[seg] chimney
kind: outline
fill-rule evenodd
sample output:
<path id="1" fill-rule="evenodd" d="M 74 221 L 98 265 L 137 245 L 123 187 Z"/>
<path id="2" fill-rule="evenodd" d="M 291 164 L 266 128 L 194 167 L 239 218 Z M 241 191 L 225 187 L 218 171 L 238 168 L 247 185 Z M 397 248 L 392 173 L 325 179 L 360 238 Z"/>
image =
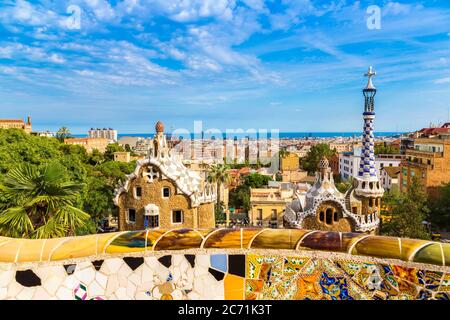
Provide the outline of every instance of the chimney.
<path id="1" fill-rule="evenodd" d="M 30 125 L 31 125 L 31 118 L 29 115 L 27 119 L 27 124 Z"/>

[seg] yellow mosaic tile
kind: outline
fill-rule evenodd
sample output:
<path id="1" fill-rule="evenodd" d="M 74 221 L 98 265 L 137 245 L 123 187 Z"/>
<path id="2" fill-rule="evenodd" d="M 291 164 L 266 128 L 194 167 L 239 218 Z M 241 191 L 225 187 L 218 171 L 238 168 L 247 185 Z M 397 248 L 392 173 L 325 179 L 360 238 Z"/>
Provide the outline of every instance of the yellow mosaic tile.
<path id="1" fill-rule="evenodd" d="M 208 235 L 215 230 L 217 230 L 213 228 L 211 229 L 196 229 L 196 231 L 200 233 L 203 238 L 206 238 L 207 236 Z"/>
<path id="2" fill-rule="evenodd" d="M 25 240 L 15 240 L 7 242 L 0 246 L 0 261 L 3 262 L 15 262 L 17 255 L 19 248 L 20 250 L 21 243 Z"/>
<path id="3" fill-rule="evenodd" d="M 251 242 L 258 233 L 261 232 L 261 229 L 242 229 L 242 248 L 248 248 Z"/>
<path id="4" fill-rule="evenodd" d="M 399 244 L 398 238 L 378 236 L 370 236 L 357 242 L 353 249 L 351 253 L 355 255 L 360 255 L 386 258 L 401 259 L 400 242 Z"/>
<path id="5" fill-rule="evenodd" d="M 97 241 L 97 254 L 101 254 L 104 253 L 107 246 L 111 241 L 113 239 L 119 235 L 121 233 L 119 232 L 115 232 L 113 233 L 108 233 L 98 234 Z"/>
<path id="6" fill-rule="evenodd" d="M 224 279 L 224 294 L 225 300 L 244 300 L 244 293 L 245 279 L 241 277 L 229 274 L 227 274 Z"/>
<path id="7" fill-rule="evenodd" d="M 40 261 L 42 249 L 45 243 L 45 240 L 41 239 L 34 239 L 32 240 L 24 240 L 24 242 L 20 250 L 17 262 L 27 262 Z"/>
<path id="8" fill-rule="evenodd" d="M 306 234 L 309 231 L 302 230 L 280 229 L 266 229 L 256 236 L 251 245 L 251 248 L 270 249 L 295 249 L 298 241 L 300 240 L 302 236 Z"/>
<path id="9" fill-rule="evenodd" d="M 90 235 L 86 236 L 83 236 L 71 238 L 65 242 L 55 249 L 50 258 L 52 260 L 56 260 L 71 259 L 75 258 L 92 256 L 96 255 L 97 243 L 97 235 Z"/>
<path id="10" fill-rule="evenodd" d="M 147 250 L 152 250 L 155 244 L 168 230 L 149 230 L 147 234 Z"/>
<path id="11" fill-rule="evenodd" d="M 430 245 L 428 245 L 418 251 L 415 255 L 413 259 L 414 262 L 424 263 L 428 263 L 438 265 L 443 265 L 444 263 L 443 258 L 443 253 L 441 249 L 441 245 L 438 243 L 430 243 Z"/>
<path id="12" fill-rule="evenodd" d="M 63 243 L 69 239 L 70 238 L 55 238 L 51 239 L 45 239 L 44 242 L 41 254 L 41 261 L 49 261 L 54 250 Z"/>
<path id="13" fill-rule="evenodd" d="M 446 243 L 441 243 L 444 255 L 445 266 L 450 266 L 450 244 Z"/>
<path id="14" fill-rule="evenodd" d="M 415 251 L 427 243 L 429 243 L 430 242 L 425 240 L 405 239 L 401 239 L 401 259 L 406 261 L 410 260 L 409 259 Z"/>
<path id="15" fill-rule="evenodd" d="M 110 254 L 115 253 L 122 253 L 141 252 L 146 250 L 145 244 L 146 242 L 146 231 L 130 231 L 121 234 L 117 237 L 110 243 L 106 249 L 106 253 Z"/>
<path id="16" fill-rule="evenodd" d="M 189 229 L 181 229 L 179 230 L 175 230 L 168 233 L 163 236 L 154 246 L 154 250 L 178 250 L 194 248 L 200 248 L 201 244 L 203 240 L 202 236 L 197 232 L 193 230 Z"/>
<path id="17" fill-rule="evenodd" d="M 210 234 L 204 243 L 203 248 L 230 248 L 241 249 L 241 233 L 240 229 L 221 229 L 211 234 Z"/>

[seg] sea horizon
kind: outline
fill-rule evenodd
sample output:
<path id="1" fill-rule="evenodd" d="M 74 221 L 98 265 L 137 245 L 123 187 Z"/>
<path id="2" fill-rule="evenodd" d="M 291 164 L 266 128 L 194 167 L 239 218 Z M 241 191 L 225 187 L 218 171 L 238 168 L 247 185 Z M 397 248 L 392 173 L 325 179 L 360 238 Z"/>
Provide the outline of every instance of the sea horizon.
<path id="1" fill-rule="evenodd" d="M 307 138 L 337 138 L 341 137 L 343 138 L 358 137 L 362 137 L 362 132 L 280 132 L 278 136 L 280 139 Z M 154 137 L 155 133 L 122 133 L 118 135 L 118 139 L 125 137 L 139 137 L 150 138 Z M 374 132 L 375 137 L 398 137 L 408 132 Z M 230 133 L 229 136 L 241 138 L 246 137 L 254 137 L 254 134 L 244 133 Z M 195 133 L 190 134 L 191 139 L 201 138 L 201 134 Z M 73 137 L 81 138 L 89 136 L 86 134 L 72 134 Z M 272 137 L 271 132 L 267 132 L 263 137 Z M 218 135 L 214 135 L 204 134 L 205 138 Z M 226 139 L 227 133 L 223 133 L 221 137 Z M 170 133 L 166 133 L 168 137 L 172 137 Z M 180 134 L 179 137 L 184 137 L 187 135 Z M 259 133 L 255 135 L 259 138 Z"/>

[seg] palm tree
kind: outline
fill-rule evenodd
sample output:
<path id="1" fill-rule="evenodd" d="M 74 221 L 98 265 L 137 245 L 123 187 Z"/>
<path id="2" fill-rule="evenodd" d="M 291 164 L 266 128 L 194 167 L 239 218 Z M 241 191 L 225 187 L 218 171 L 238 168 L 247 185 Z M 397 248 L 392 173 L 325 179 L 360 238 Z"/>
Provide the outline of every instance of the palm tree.
<path id="1" fill-rule="evenodd" d="M 64 139 L 71 137 L 71 133 L 69 129 L 67 127 L 63 126 L 58 130 L 56 134 L 56 138 L 61 142 L 64 142 Z"/>
<path id="2" fill-rule="evenodd" d="M 74 206 L 83 185 L 69 180 L 66 174 L 65 168 L 58 164 L 52 163 L 39 168 L 27 163 L 8 172 L 0 185 L 0 189 L 8 204 L 0 208 L 0 234 L 12 237 L 35 238 L 47 238 L 58 237 L 75 234 L 75 230 L 86 223 L 90 216 Z"/>
<path id="3" fill-rule="evenodd" d="M 216 209 L 220 208 L 220 201 L 221 197 L 220 193 L 221 185 L 223 184 L 228 185 L 231 181 L 231 177 L 228 171 L 229 167 L 225 165 L 218 164 L 216 165 L 212 165 L 209 169 L 207 176 L 207 181 L 211 183 L 216 183 L 217 197 Z M 227 216 L 226 220 L 228 225 L 229 219 L 229 214 L 227 209 Z"/>

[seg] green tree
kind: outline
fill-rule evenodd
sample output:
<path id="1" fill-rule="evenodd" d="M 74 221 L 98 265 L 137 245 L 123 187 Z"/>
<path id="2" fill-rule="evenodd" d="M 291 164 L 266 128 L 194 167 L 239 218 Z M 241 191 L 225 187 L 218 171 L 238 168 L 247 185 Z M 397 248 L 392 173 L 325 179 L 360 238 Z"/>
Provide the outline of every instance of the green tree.
<path id="1" fill-rule="evenodd" d="M 381 154 L 396 154 L 400 153 L 400 152 L 399 148 L 385 142 L 377 144 L 374 147 L 374 151 L 376 155 Z"/>
<path id="2" fill-rule="evenodd" d="M 63 126 L 56 132 L 56 137 L 60 142 L 64 142 L 64 139 L 70 138 L 72 136 L 70 131 L 67 127 Z"/>
<path id="3" fill-rule="evenodd" d="M 256 173 L 252 173 L 254 174 L 247 175 L 244 179 L 243 183 L 236 188 L 233 192 L 230 192 L 230 204 L 235 208 L 240 208 L 246 212 L 249 212 L 250 208 L 250 188 L 261 188 L 268 185 L 268 182 L 272 180 L 272 178 L 268 176 L 263 175 Z"/>
<path id="4" fill-rule="evenodd" d="M 395 189 L 385 194 L 383 201 L 385 209 L 382 213 L 382 215 L 390 217 L 390 220 L 382 224 L 381 230 L 382 234 L 408 238 L 429 239 L 430 237 L 423 223 L 426 219 L 429 212 L 427 205 L 427 198 L 417 177 L 414 177 L 407 193 L 401 193 Z"/>
<path id="5" fill-rule="evenodd" d="M 220 192 L 221 186 L 225 184 L 226 185 L 230 183 L 231 181 L 231 177 L 229 173 L 228 172 L 228 166 L 219 164 L 215 165 L 211 165 L 209 169 L 207 175 L 207 181 L 211 183 L 216 183 L 217 197 L 215 208 L 216 206 L 216 211 L 220 209 L 220 202 L 221 196 Z M 227 220 L 228 222 L 229 218 L 227 215 Z"/>
<path id="6" fill-rule="evenodd" d="M 77 228 L 82 227 L 89 218 L 88 214 L 76 207 L 83 185 L 69 180 L 64 167 L 53 162 L 39 167 L 28 164 L 24 164 L 9 171 L 4 177 L 0 187 L 1 191 L 7 202 L 3 204 L 0 213 L 0 231 L 2 235 L 13 237 L 38 238 L 47 238 L 74 235 Z"/>
<path id="7" fill-rule="evenodd" d="M 301 164 L 302 168 L 310 174 L 313 174 L 317 169 L 318 164 L 320 160 L 321 160 L 323 156 L 327 157 L 328 159 L 332 157 L 336 152 L 335 150 L 331 150 L 328 144 L 318 144 L 316 145 L 311 147 L 310 151 L 309 151 L 305 157 L 301 159 Z"/>
<path id="8" fill-rule="evenodd" d="M 430 204 L 431 211 L 430 216 L 430 222 L 446 230 L 450 230 L 450 183 L 446 183 L 443 187 L 440 188 L 440 194 L 439 198 L 430 200 Z"/>
<path id="9" fill-rule="evenodd" d="M 114 144 L 108 144 L 106 148 L 106 150 L 104 154 L 105 159 L 109 161 L 113 161 L 114 159 L 114 153 L 117 152 L 122 152 L 126 150 L 123 147 L 117 143 L 112 143 Z"/>
<path id="10" fill-rule="evenodd" d="M 336 179 L 335 182 L 336 187 L 341 193 L 345 193 L 352 187 L 353 183 L 353 177 L 351 177 L 347 180 L 343 180 L 340 178 Z M 340 177 L 339 175 L 336 176 Z"/>
<path id="11" fill-rule="evenodd" d="M 88 163 L 94 166 L 96 166 L 104 162 L 105 160 L 105 158 L 103 154 L 97 149 L 93 149 L 91 154 L 88 155 Z"/>

